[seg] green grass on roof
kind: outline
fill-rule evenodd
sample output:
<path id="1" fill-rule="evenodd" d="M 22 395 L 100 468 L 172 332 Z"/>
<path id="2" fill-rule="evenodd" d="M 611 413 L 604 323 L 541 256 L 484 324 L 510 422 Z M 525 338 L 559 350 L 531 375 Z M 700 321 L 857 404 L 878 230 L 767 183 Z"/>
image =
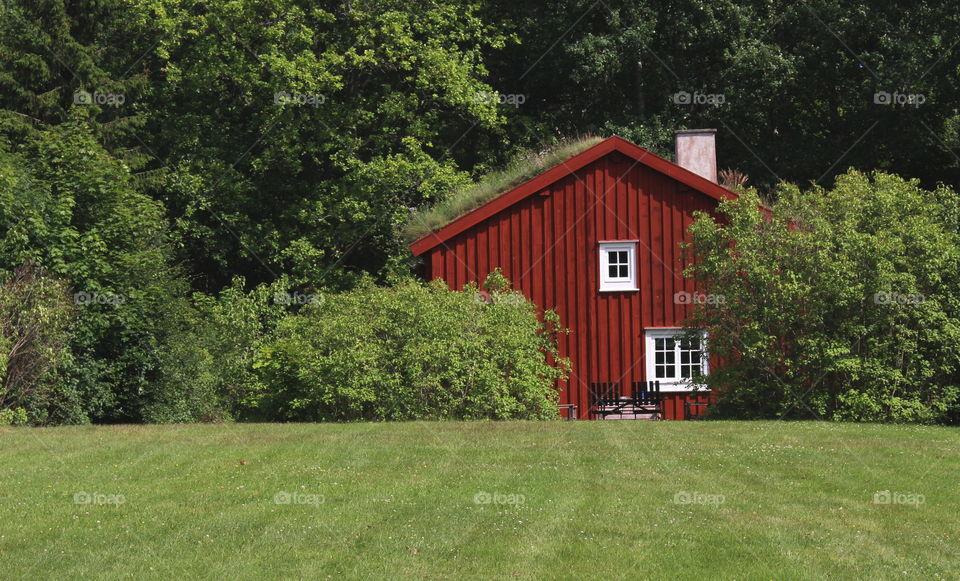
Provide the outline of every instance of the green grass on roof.
<path id="1" fill-rule="evenodd" d="M 403 230 L 403 236 L 406 241 L 410 242 L 445 226 L 458 218 L 550 168 L 578 154 L 604 140 L 595 135 L 562 141 L 548 151 L 530 151 L 517 157 L 502 170 L 489 173 L 478 182 L 461 190 L 451 193 L 447 198 L 428 208 L 424 208 L 414 211 Z"/>

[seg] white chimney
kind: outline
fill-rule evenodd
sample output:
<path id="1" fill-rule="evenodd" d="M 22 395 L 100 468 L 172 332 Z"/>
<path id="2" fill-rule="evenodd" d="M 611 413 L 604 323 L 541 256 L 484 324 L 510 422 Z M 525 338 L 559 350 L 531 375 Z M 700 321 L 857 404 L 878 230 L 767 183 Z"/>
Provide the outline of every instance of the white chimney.
<path id="1" fill-rule="evenodd" d="M 716 129 L 692 129 L 690 130 L 679 130 L 675 132 L 675 158 L 677 165 L 689 170 L 717 184 L 717 164 L 715 139 Z"/>

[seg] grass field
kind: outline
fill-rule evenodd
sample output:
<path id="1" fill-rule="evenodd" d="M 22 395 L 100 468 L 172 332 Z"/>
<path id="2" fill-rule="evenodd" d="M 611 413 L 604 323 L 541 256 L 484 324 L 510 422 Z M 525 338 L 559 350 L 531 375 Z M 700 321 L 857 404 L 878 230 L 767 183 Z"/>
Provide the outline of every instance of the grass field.
<path id="1" fill-rule="evenodd" d="M 948 428 L 773 422 L 623 422 L 218 425 L 81 427 L 46 429 L 0 429 L 0 578 L 96 578 L 569 579 L 960 579 L 960 430 Z"/>

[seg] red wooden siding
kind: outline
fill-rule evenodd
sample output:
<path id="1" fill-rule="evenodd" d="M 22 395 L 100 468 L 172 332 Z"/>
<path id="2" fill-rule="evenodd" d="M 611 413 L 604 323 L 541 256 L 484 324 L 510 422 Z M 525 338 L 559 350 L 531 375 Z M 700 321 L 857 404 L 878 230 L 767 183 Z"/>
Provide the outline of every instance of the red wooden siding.
<path id="1" fill-rule="evenodd" d="M 681 326 L 688 305 L 675 304 L 674 294 L 680 291 L 694 292 L 692 281 L 684 279 L 679 246 L 696 210 L 710 210 L 716 206 L 716 199 L 626 154 L 614 149 L 516 202 L 473 222 L 431 247 L 420 246 L 429 278 L 443 278 L 453 290 L 473 281 L 482 282 L 490 271 L 500 267 L 507 278 L 539 307 L 556 310 L 570 333 L 561 337 L 560 352 L 572 360 L 572 373 L 561 394 L 561 404 L 577 404 L 581 418 L 587 418 L 589 383 L 619 381 L 621 392 L 629 394 L 632 382 L 645 380 L 644 331 L 648 328 Z M 599 240 L 637 240 L 637 292 L 599 292 Z M 668 393 L 664 411 L 668 419 L 682 419 L 684 401 L 704 401 L 708 394 Z"/>

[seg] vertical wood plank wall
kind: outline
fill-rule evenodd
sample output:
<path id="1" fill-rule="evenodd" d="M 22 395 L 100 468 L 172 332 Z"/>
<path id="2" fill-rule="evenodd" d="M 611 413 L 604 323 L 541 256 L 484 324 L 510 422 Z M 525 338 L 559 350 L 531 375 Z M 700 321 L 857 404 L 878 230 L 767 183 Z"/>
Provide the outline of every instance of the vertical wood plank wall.
<path id="1" fill-rule="evenodd" d="M 680 245 L 696 211 L 711 211 L 717 202 L 615 151 L 434 248 L 424 256 L 428 278 L 443 278 L 452 290 L 472 281 L 480 282 L 498 266 L 509 280 L 539 307 L 556 310 L 569 333 L 560 337 L 560 352 L 572 360 L 572 373 L 561 394 L 561 404 L 577 404 L 582 419 L 588 417 L 588 385 L 597 382 L 619 382 L 623 394 L 629 393 L 632 381 L 645 381 L 644 329 L 681 326 L 688 306 L 674 302 L 675 292 L 694 292 L 693 282 L 683 278 Z M 637 272 L 639 292 L 599 292 L 599 245 L 601 240 L 637 240 Z M 667 393 L 665 408 L 666 419 L 683 419 L 685 401 L 708 401 L 707 394 Z"/>

